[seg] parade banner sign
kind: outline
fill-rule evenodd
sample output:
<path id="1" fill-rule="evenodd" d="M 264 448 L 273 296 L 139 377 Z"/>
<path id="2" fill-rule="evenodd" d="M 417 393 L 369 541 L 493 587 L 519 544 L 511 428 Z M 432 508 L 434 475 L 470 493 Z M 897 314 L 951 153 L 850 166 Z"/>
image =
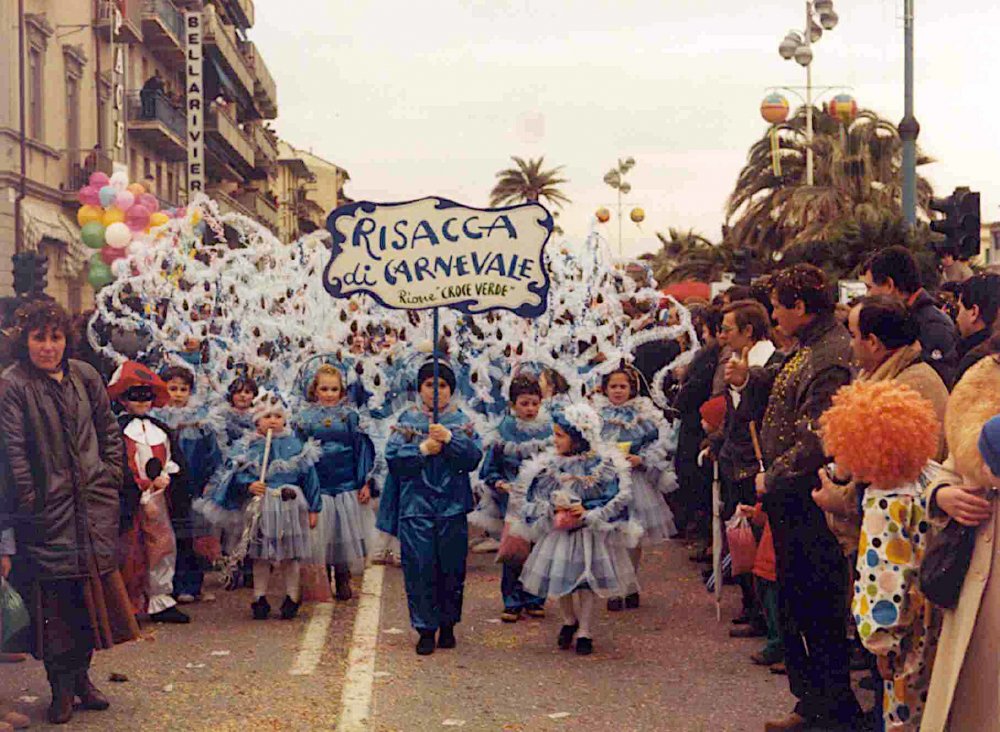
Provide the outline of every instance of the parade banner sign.
<path id="1" fill-rule="evenodd" d="M 443 198 L 430 197 L 408 202 L 394 203 L 355 202 L 338 208 L 328 216 L 327 227 L 333 238 L 332 255 L 324 274 L 324 286 L 333 297 L 346 298 L 356 294 L 369 294 L 387 308 L 416 310 L 448 306 L 473 315 L 495 309 L 508 309 L 523 317 L 536 317 L 545 312 L 550 279 L 544 263 L 544 248 L 553 230 L 553 217 L 541 204 L 533 203 L 494 209 L 471 208 Z"/>

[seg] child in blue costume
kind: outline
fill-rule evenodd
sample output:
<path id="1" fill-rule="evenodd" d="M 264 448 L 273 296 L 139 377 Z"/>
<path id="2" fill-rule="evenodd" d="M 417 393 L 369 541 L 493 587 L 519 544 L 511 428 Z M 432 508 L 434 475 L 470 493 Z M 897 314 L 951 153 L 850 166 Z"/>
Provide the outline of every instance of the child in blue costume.
<path id="1" fill-rule="evenodd" d="M 632 490 L 631 516 L 644 529 L 642 545 L 650 545 L 664 542 L 676 533 L 672 513 L 658 487 L 661 475 L 669 470 L 672 461 L 669 449 L 671 433 L 662 412 L 648 398 L 639 396 L 639 373 L 634 369 L 623 365 L 602 377 L 601 394 L 593 398 L 603 421 L 602 438 L 612 444 L 618 444 L 631 468 Z M 613 597 L 608 600 L 608 610 L 613 611 L 639 607 L 639 596 L 637 592 L 623 598 Z M 637 575 L 643 549 L 638 545 L 629 551 Z"/>
<path id="2" fill-rule="evenodd" d="M 420 655 L 429 655 L 437 648 L 455 648 L 454 626 L 461 618 L 468 540 L 467 514 L 474 508 L 469 474 L 476 470 L 482 457 L 481 441 L 468 416 L 450 403 L 456 381 L 451 367 L 442 361 L 439 366 L 438 390 L 439 420 L 433 424 L 434 385 L 434 365 L 428 361 L 418 371 L 420 404 L 402 412 L 385 448 L 389 474 L 382 496 L 377 525 L 379 529 L 400 538 L 403 570 L 411 623 L 421 636 L 415 650 Z"/>
<path id="3" fill-rule="evenodd" d="M 515 376 L 511 383 L 509 393 L 512 412 L 497 427 L 496 434 L 487 447 L 480 473 L 480 477 L 487 489 L 470 521 L 498 537 L 508 514 L 514 515 L 509 506 L 517 479 L 523 462 L 553 448 L 551 418 L 539 416 L 542 398 L 542 393 L 536 378 L 529 376 Z M 544 617 L 544 597 L 538 597 L 525 591 L 519 579 L 524 562 L 508 559 L 503 562 L 501 589 L 504 607 L 500 617 L 503 622 L 514 623 L 520 619 L 522 612 L 532 617 Z"/>
<path id="4" fill-rule="evenodd" d="M 170 401 L 165 407 L 155 410 L 153 415 L 161 419 L 174 430 L 187 467 L 187 486 L 192 503 L 200 498 L 209 481 L 223 461 L 217 439 L 218 421 L 204 404 L 192 404 L 191 397 L 194 386 L 194 375 L 188 367 L 172 366 L 162 372 L 161 377 L 167 385 Z M 174 592 L 179 603 L 186 604 L 200 600 L 211 601 L 215 599 L 210 593 L 203 593 L 204 569 L 202 562 L 188 544 L 178 546 L 177 566 L 174 583 Z M 198 513 L 193 512 L 191 530 L 193 539 L 208 535 L 208 526 Z"/>
<path id="5" fill-rule="evenodd" d="M 332 570 L 338 600 L 345 601 L 352 598 L 350 583 L 351 571 L 363 571 L 365 559 L 370 550 L 372 522 L 369 506 L 372 496 L 368 482 L 374 461 L 374 450 L 371 440 L 360 428 L 358 414 L 350 405 L 342 371 L 330 364 L 323 364 L 318 368 L 307 389 L 308 406 L 295 418 L 297 432 L 305 439 L 315 439 L 322 446 L 322 455 L 316 465 L 322 496 L 322 510 L 315 536 L 317 549 L 316 560 Z"/>
<path id="6" fill-rule="evenodd" d="M 252 409 L 256 429 L 239 440 L 231 448 L 225 465 L 218 473 L 205 497 L 198 502 L 198 509 L 212 524 L 224 526 L 240 540 L 229 548 L 238 557 L 245 551 L 253 565 L 254 601 L 251 606 L 254 619 L 265 620 L 271 611 L 266 595 L 272 570 L 280 568 L 283 572 L 287 592 L 280 610 L 282 619 L 294 619 L 301 605 L 300 560 L 311 557 L 310 530 L 316 527 L 322 504 L 318 477 L 314 466 L 321 454 L 320 446 L 312 440 L 304 444 L 287 427 L 287 409 L 278 395 L 263 391 L 255 398 Z M 261 479 L 268 432 L 272 435 L 266 475 Z M 246 521 L 259 508 L 259 519 L 255 525 Z M 259 504 L 251 504 L 253 498 L 260 498 Z"/>
<path id="7" fill-rule="evenodd" d="M 510 528 L 515 534 L 535 543 L 520 577 L 525 590 L 537 595 L 558 598 L 564 622 L 558 636 L 559 648 L 568 649 L 577 635 L 576 652 L 584 656 L 593 652 L 591 623 L 596 595 L 617 596 L 635 591 L 638 585 L 626 547 L 638 543 L 642 529 L 629 520 L 631 480 L 627 466 L 620 453 L 600 442 L 600 418 L 589 405 L 580 403 L 558 410 L 553 415 L 555 452 L 543 454 L 526 463 L 521 470 L 520 483 L 528 486 L 519 517 Z"/>
<path id="8" fill-rule="evenodd" d="M 219 406 L 214 410 L 213 421 L 221 425 L 223 429 L 217 434 L 219 444 L 224 453 L 231 446 L 254 428 L 254 422 L 251 410 L 252 403 L 259 390 L 257 383 L 251 377 L 239 376 L 231 382 L 227 390 L 226 403 Z"/>

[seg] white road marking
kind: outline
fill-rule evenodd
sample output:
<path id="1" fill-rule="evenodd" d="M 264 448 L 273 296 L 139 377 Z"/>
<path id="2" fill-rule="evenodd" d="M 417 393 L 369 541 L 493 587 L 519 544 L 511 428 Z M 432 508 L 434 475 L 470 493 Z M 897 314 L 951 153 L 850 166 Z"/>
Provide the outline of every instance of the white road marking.
<path id="1" fill-rule="evenodd" d="M 339 732 L 364 732 L 368 730 L 371 715 L 375 665 L 383 588 L 384 566 L 374 565 L 365 570 L 358 610 L 356 616 L 341 701 L 341 713 L 335 729 Z"/>
<path id="2" fill-rule="evenodd" d="M 333 603 L 316 603 L 302 639 L 299 651 L 289 673 L 294 676 L 311 675 L 319 664 L 326 641 L 330 624 L 332 619 Z"/>

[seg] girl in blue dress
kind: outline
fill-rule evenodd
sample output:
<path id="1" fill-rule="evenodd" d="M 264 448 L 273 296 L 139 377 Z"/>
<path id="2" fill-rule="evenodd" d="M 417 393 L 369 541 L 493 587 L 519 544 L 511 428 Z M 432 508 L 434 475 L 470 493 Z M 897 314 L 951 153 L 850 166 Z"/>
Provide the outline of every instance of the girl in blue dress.
<path id="1" fill-rule="evenodd" d="M 342 372 L 332 364 L 322 364 L 307 388 L 308 405 L 294 420 L 298 432 L 304 440 L 314 439 L 322 446 L 322 455 L 316 465 L 322 496 L 322 508 L 317 529 L 314 535 L 317 561 L 326 565 L 333 576 L 337 599 L 343 601 L 351 599 L 350 573 L 363 571 L 366 557 L 370 550 L 373 516 L 369 507 L 372 497 L 369 481 L 374 462 L 373 443 L 360 427 L 358 414 L 350 404 Z"/>
<path id="2" fill-rule="evenodd" d="M 595 395 L 594 401 L 603 421 L 602 438 L 612 444 L 617 443 L 631 469 L 632 485 L 631 515 L 643 529 L 643 545 L 651 545 L 664 542 L 676 533 L 673 515 L 659 489 L 660 479 L 664 472 L 672 470 L 670 454 L 671 431 L 661 411 L 648 398 L 639 396 L 639 373 L 633 368 L 622 366 L 602 377 L 601 394 Z M 639 596 L 637 592 L 622 598 L 613 596 L 608 602 L 608 610 L 615 611 L 639 607 Z M 637 574 L 641 560 L 642 548 L 638 546 L 629 551 Z"/>
<path id="3" fill-rule="evenodd" d="M 381 499 L 377 525 L 380 530 L 398 537 L 401 543 L 402 565 L 411 622 L 420 635 L 415 651 L 420 655 L 430 655 L 437 648 L 455 648 L 454 626 L 461 620 L 468 540 L 467 514 L 474 508 L 469 474 L 475 471 L 482 457 L 481 441 L 470 418 L 451 402 L 457 379 L 447 362 L 440 362 L 438 382 L 438 420 L 433 419 L 435 383 L 433 362 L 427 362 L 420 367 L 417 380 L 420 403 L 402 412 L 392 430 L 386 449 L 388 476 Z"/>
<path id="4" fill-rule="evenodd" d="M 600 441 L 600 418 L 588 404 L 575 404 L 555 412 L 553 429 L 555 450 L 532 459 L 522 468 L 520 484 L 529 486 L 517 518 L 510 528 L 515 534 L 535 543 L 520 576 L 525 590 L 536 595 L 558 598 L 563 624 L 558 636 L 558 647 L 569 649 L 576 635 L 576 652 L 584 656 L 593 652 L 591 623 L 596 596 L 620 596 L 637 590 L 635 573 L 626 549 L 639 541 L 642 529 L 628 518 L 632 484 L 628 468 L 621 454 Z"/>
<path id="5" fill-rule="evenodd" d="M 254 600 L 251 606 L 254 619 L 261 620 L 268 618 L 270 607 L 266 595 L 272 571 L 279 568 L 284 576 L 286 594 L 280 610 L 282 619 L 294 619 L 301 604 L 300 561 L 311 557 L 310 531 L 316 527 L 322 504 L 318 477 L 314 466 L 321 455 L 321 447 L 314 441 L 303 443 L 287 426 L 288 410 L 279 396 L 263 390 L 255 399 L 252 407 L 255 429 L 233 444 L 225 464 L 216 475 L 203 498 L 196 502 L 196 509 L 215 525 L 224 527 L 231 538 L 228 551 L 240 560 L 244 555 L 252 561 Z M 271 438 L 265 474 L 262 479 L 268 432 Z"/>

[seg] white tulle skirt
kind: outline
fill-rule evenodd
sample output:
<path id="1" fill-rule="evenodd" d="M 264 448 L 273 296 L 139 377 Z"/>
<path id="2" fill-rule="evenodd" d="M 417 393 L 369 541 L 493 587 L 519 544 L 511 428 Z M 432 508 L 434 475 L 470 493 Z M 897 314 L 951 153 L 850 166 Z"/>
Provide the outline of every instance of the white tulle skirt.
<path id="1" fill-rule="evenodd" d="M 362 505 L 358 500 L 358 491 L 349 491 L 334 496 L 322 495 L 323 504 L 318 524 L 312 535 L 312 561 L 330 566 L 344 566 L 355 572 L 363 571 L 366 557 L 371 553 L 375 514 L 368 505 Z"/>
<path id="2" fill-rule="evenodd" d="M 622 596 L 638 591 L 636 576 L 621 533 L 596 531 L 586 527 L 572 531 L 553 530 L 535 545 L 525 563 L 520 579 L 526 591 L 541 597 L 557 597 L 567 595 L 578 589 L 589 589 L 603 597 Z"/>
<path id="3" fill-rule="evenodd" d="M 247 554 L 249 558 L 276 561 L 296 559 L 308 559 L 312 548 L 308 514 L 308 505 L 300 488 L 292 485 L 284 485 L 276 489 L 267 491 L 261 506 L 261 513 L 258 530 L 251 540 Z M 293 500 L 282 500 L 280 494 L 283 489 L 292 489 L 296 494 Z"/>
<path id="4" fill-rule="evenodd" d="M 673 515 L 658 487 L 652 485 L 648 477 L 641 472 L 632 472 L 632 500 L 629 506 L 629 515 L 645 530 L 641 541 L 644 546 L 665 542 L 677 533 Z"/>

